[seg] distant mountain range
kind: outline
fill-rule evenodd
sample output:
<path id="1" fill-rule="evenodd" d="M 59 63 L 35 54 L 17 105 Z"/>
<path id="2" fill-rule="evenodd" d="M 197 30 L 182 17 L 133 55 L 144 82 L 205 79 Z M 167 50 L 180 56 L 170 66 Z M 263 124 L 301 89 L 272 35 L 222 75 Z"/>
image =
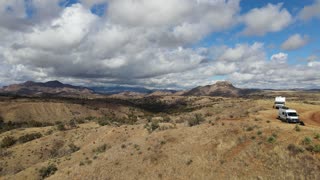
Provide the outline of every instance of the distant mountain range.
<path id="1" fill-rule="evenodd" d="M 160 92 L 173 93 L 177 92 L 176 90 L 158 89 L 150 89 L 142 87 L 138 87 L 122 86 L 112 86 L 110 87 L 90 87 L 94 92 L 102 94 L 117 94 L 125 92 L 132 92 L 144 94 L 149 94 L 160 91 Z"/>
<path id="2" fill-rule="evenodd" d="M 64 84 L 58 81 L 49 81 L 44 83 L 38 82 L 29 81 L 19 84 L 15 84 L 7 86 L 0 88 L 0 94 L 8 95 L 31 96 L 47 96 L 70 97 L 90 97 L 102 95 L 108 95 L 111 97 L 119 98 L 118 97 L 124 98 L 127 97 L 138 97 L 161 96 L 212 96 L 235 97 L 242 97 L 251 95 L 255 93 L 263 92 L 265 90 L 251 89 L 244 89 L 238 88 L 234 86 L 229 82 L 225 81 L 220 81 L 215 83 L 215 84 L 197 87 L 190 90 L 183 91 L 179 91 L 163 89 L 149 89 L 142 87 L 115 86 L 111 87 L 87 87 L 75 86 L 67 84 Z M 318 90 L 309 90 L 312 91 L 320 91 Z M 308 89 L 303 91 L 309 91 Z"/>
<path id="3" fill-rule="evenodd" d="M 89 88 L 93 90 L 97 93 L 106 94 L 116 94 L 124 92 L 134 92 L 148 94 L 153 92 L 152 90 L 142 87 L 138 87 L 120 86 L 113 86 L 111 87 L 91 87 Z"/>
<path id="4" fill-rule="evenodd" d="M 75 86 L 67 84 L 64 84 L 58 81 L 50 81 L 43 83 L 39 82 L 27 81 L 27 82 L 19 84 L 15 84 L 7 86 L 4 86 L 4 87 L 0 89 L 0 93 L 5 94 L 24 96 L 77 96 L 75 97 L 93 95 L 94 91 L 90 89 L 85 87 Z"/>

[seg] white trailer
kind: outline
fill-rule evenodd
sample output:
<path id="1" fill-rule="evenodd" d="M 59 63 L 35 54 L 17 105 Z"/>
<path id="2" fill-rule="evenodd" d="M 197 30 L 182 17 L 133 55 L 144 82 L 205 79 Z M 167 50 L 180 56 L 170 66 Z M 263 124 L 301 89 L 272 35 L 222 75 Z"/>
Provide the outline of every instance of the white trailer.
<path id="1" fill-rule="evenodd" d="M 285 106 L 286 97 L 285 99 L 285 97 L 277 96 L 279 97 L 275 97 L 275 101 L 273 107 L 274 108 L 279 109 L 281 107 Z"/>
<path id="2" fill-rule="evenodd" d="M 300 123 L 299 115 L 298 115 L 296 110 L 287 108 L 285 106 L 281 106 L 283 107 L 279 108 L 278 117 L 280 120 L 285 122 L 292 123 Z"/>

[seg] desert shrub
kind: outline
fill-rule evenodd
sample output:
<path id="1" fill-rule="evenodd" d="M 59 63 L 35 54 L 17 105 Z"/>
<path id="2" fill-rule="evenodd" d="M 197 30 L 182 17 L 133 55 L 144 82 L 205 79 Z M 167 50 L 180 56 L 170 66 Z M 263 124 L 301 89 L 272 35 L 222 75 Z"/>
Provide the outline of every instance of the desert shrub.
<path id="1" fill-rule="evenodd" d="M 24 135 L 20 137 L 19 137 L 18 141 L 22 143 L 23 143 L 34 140 L 35 139 L 41 138 L 42 136 L 42 134 L 38 132 L 39 133 L 32 133 Z"/>
<path id="2" fill-rule="evenodd" d="M 314 138 L 320 140 L 320 134 L 318 133 L 317 133 Z"/>
<path id="3" fill-rule="evenodd" d="M 301 130 L 300 126 L 297 124 L 296 123 L 295 129 L 294 127 L 295 131 L 300 132 Z"/>
<path id="4" fill-rule="evenodd" d="M 96 153 L 102 153 L 106 151 L 106 150 L 110 148 L 110 146 L 106 144 L 103 144 L 103 145 L 96 147 L 98 148 L 93 149 L 93 152 Z"/>
<path id="5" fill-rule="evenodd" d="M 43 122 L 33 121 L 28 121 L 27 124 L 28 122 L 28 127 L 42 127 L 47 125 L 49 124 L 41 123 Z"/>
<path id="6" fill-rule="evenodd" d="M 158 121 L 155 121 L 151 123 L 151 130 L 153 131 L 157 129 L 158 127 L 159 129 L 159 125 Z"/>
<path id="7" fill-rule="evenodd" d="M 318 145 L 311 145 L 308 147 L 306 149 L 311 152 L 320 153 L 320 144 L 316 144 Z"/>
<path id="8" fill-rule="evenodd" d="M 303 148 L 293 144 L 289 144 L 287 148 L 290 152 L 294 155 L 301 153 L 305 152 L 304 151 L 304 149 Z"/>
<path id="9" fill-rule="evenodd" d="M 189 126 L 193 126 L 198 125 L 202 122 L 205 121 L 204 117 L 200 114 L 195 114 L 195 116 L 193 117 L 188 119 L 188 122 Z"/>
<path id="10" fill-rule="evenodd" d="M 259 130 L 257 133 L 257 135 L 262 135 L 262 131 Z"/>
<path id="11" fill-rule="evenodd" d="M 153 121 L 150 123 L 148 123 L 144 126 L 150 133 L 154 131 L 160 127 L 160 126 L 158 121 Z"/>
<path id="12" fill-rule="evenodd" d="M 45 134 L 46 135 L 51 135 L 53 132 L 53 130 L 52 129 L 48 130 Z"/>
<path id="13" fill-rule="evenodd" d="M 276 139 L 277 138 L 273 136 L 269 136 L 271 137 L 268 137 L 267 141 L 270 143 L 275 143 Z"/>
<path id="14" fill-rule="evenodd" d="M 52 158 L 56 157 L 61 156 L 61 150 L 64 145 L 64 141 L 60 140 L 57 140 L 53 142 L 52 147 L 49 151 L 50 155 Z"/>
<path id="15" fill-rule="evenodd" d="M 72 143 L 72 144 L 67 145 L 69 146 L 70 150 L 72 153 L 77 151 L 80 150 L 80 147 L 79 147 Z"/>
<path id="16" fill-rule="evenodd" d="M 91 116 L 89 116 L 84 119 L 90 121 L 91 121 L 95 119 L 95 117 Z"/>
<path id="17" fill-rule="evenodd" d="M 102 117 L 98 119 L 97 123 L 101 126 L 110 125 L 110 121 L 105 117 Z"/>
<path id="18" fill-rule="evenodd" d="M 50 164 L 50 165 L 46 167 L 42 167 L 39 171 L 40 177 L 43 179 L 52 175 L 58 170 L 56 166 L 54 164 Z"/>
<path id="19" fill-rule="evenodd" d="M 75 119 L 71 119 L 68 124 L 71 128 L 77 128 L 77 123 Z"/>
<path id="20" fill-rule="evenodd" d="M 81 118 L 76 118 L 75 120 L 77 124 L 81 124 L 85 123 L 85 119 Z"/>
<path id="21" fill-rule="evenodd" d="M 11 136 L 8 136 L 4 137 L 1 143 L 1 147 L 3 148 L 7 148 L 15 144 L 17 140 L 13 137 Z"/>
<path id="22" fill-rule="evenodd" d="M 251 131 L 255 128 L 251 126 L 247 128 L 246 127 L 246 131 Z"/>
<path id="23" fill-rule="evenodd" d="M 163 122 L 168 122 L 166 123 L 171 122 L 171 118 L 168 116 L 164 116 L 163 118 Z"/>
<path id="24" fill-rule="evenodd" d="M 62 123 L 58 123 L 56 126 L 56 128 L 60 131 L 65 131 L 66 129 L 64 124 Z"/>
<path id="25" fill-rule="evenodd" d="M 190 160 L 187 161 L 186 164 L 189 165 L 194 161 L 190 159 Z"/>
<path id="26" fill-rule="evenodd" d="M 320 151 L 320 145 L 318 144 L 316 145 L 314 145 L 313 148 L 313 152 L 315 152 L 319 153 Z"/>
<path id="27" fill-rule="evenodd" d="M 43 123 L 35 121 L 20 122 L 16 122 L 8 121 L 7 123 L 3 122 L 0 123 L 0 133 L 7 131 L 9 131 L 13 129 L 21 128 L 36 127 L 41 127 L 54 125 L 50 123 L 44 123 L 43 121 Z"/>
<path id="28" fill-rule="evenodd" d="M 305 137 L 302 142 L 302 144 L 307 145 L 311 144 L 312 142 L 311 138 L 309 137 Z"/>

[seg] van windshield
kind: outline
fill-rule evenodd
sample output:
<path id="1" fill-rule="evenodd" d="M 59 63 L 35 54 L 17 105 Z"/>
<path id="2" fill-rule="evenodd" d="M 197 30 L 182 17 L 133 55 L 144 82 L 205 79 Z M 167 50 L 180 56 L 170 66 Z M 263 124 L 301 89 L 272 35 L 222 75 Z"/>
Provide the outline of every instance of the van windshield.
<path id="1" fill-rule="evenodd" d="M 297 116 L 298 116 L 298 114 L 294 112 L 290 112 L 286 114 L 288 114 L 288 116 L 294 116 L 292 117 Z"/>
<path id="2" fill-rule="evenodd" d="M 284 104 L 284 102 L 275 102 L 275 104 Z"/>

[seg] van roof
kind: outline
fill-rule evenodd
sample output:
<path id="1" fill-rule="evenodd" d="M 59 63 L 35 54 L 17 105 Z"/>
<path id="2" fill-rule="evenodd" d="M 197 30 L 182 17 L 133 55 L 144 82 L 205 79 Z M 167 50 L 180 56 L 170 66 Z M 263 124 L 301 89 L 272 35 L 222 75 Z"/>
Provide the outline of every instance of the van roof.
<path id="1" fill-rule="evenodd" d="M 296 110 L 292 109 L 288 109 L 284 111 L 288 112 L 298 112 Z"/>

